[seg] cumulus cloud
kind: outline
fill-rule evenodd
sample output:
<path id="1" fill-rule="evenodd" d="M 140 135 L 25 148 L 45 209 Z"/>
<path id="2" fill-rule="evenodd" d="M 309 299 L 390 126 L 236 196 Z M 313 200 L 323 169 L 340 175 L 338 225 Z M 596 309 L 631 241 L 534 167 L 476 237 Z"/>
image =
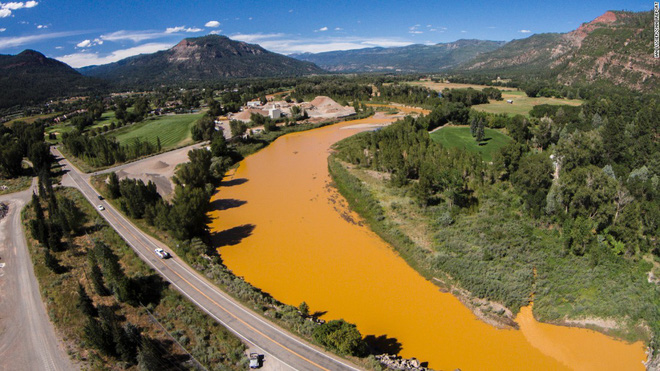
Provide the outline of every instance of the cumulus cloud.
<path id="1" fill-rule="evenodd" d="M 324 26 L 317 30 L 314 31 L 316 32 L 324 32 L 328 30 L 328 27 Z"/>
<path id="2" fill-rule="evenodd" d="M 6 31 L 6 28 L 0 28 L 0 32 L 2 32 Z"/>
<path id="3" fill-rule="evenodd" d="M 179 26 L 175 27 L 170 27 L 166 28 L 165 33 L 169 34 L 182 32 L 193 33 L 203 31 L 203 29 L 199 28 L 186 28 L 186 26 Z"/>
<path id="4" fill-rule="evenodd" d="M 205 27 L 214 28 L 216 28 L 220 26 L 220 22 L 218 21 L 210 21 L 205 24 Z"/>
<path id="5" fill-rule="evenodd" d="M 26 8 L 30 8 L 35 7 L 39 3 L 36 1 L 28 1 L 26 2 L 16 2 L 0 3 L 0 18 L 5 18 L 11 16 L 12 12 L 13 11 Z"/>
<path id="6" fill-rule="evenodd" d="M 47 25 L 43 25 L 39 24 L 38 26 L 37 24 L 37 29 L 45 29 L 49 27 Z"/>
<path id="7" fill-rule="evenodd" d="M 413 30 L 409 31 L 410 34 L 423 34 L 423 31 Z"/>
<path id="8" fill-rule="evenodd" d="M 341 31 L 344 29 L 340 27 L 337 27 L 333 30 L 337 31 Z"/>
<path id="9" fill-rule="evenodd" d="M 519 30 L 518 32 L 523 33 L 531 33 L 531 30 L 521 29 L 523 30 Z"/>
<path id="10" fill-rule="evenodd" d="M 78 48 L 87 48 L 98 45 L 102 45 L 104 41 L 98 38 L 95 38 L 93 41 L 88 39 L 82 41 L 75 46 Z"/>
<path id="11" fill-rule="evenodd" d="M 93 65 L 105 64 L 115 62 L 128 57 L 148 53 L 152 53 L 171 48 L 174 44 L 162 43 L 149 43 L 126 49 L 117 50 L 104 55 L 87 51 L 56 57 L 54 58 L 76 68 Z"/>
<path id="12" fill-rule="evenodd" d="M 215 35 L 220 35 L 222 31 L 223 30 L 214 30 L 212 31 L 208 34 Z"/>

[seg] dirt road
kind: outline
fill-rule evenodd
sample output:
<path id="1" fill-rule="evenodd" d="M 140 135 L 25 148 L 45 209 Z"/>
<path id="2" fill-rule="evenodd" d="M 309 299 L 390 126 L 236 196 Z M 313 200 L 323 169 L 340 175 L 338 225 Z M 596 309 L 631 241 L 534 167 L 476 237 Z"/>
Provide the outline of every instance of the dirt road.
<path id="1" fill-rule="evenodd" d="M 31 200 L 32 188 L 26 191 L 0 196 L 0 201 L 9 205 L 9 213 L 0 222 L 0 284 L 0 370 L 72 370 L 77 369 L 68 356 L 48 316 L 40 294 L 39 287 L 33 269 L 33 265 L 28 251 L 20 217 L 21 209 Z"/>

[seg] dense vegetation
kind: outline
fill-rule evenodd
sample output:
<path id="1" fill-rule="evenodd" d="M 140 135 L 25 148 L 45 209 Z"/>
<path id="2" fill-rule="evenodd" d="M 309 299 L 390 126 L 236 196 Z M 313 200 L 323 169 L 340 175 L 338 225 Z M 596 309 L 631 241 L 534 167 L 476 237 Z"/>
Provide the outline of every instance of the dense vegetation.
<path id="1" fill-rule="evenodd" d="M 485 164 L 479 156 L 457 149 L 448 148 L 431 140 L 427 131 L 449 102 L 442 102 L 429 116 L 418 119 L 408 118 L 380 131 L 358 135 L 339 143 L 329 166 L 339 188 L 355 208 L 370 222 L 373 229 L 397 247 L 410 264 L 428 277 L 436 277 L 468 290 L 474 295 L 503 303 L 515 313 L 535 295 L 535 311 L 542 319 L 551 321 L 592 316 L 618 319 L 621 327 L 619 334 L 635 338 L 644 336 L 639 328 L 647 326 L 651 329 L 654 350 L 660 331 L 660 318 L 656 309 L 660 304 L 660 288 L 647 280 L 647 275 L 660 260 L 659 240 L 660 203 L 657 184 L 660 178 L 660 155 L 658 139 L 658 96 L 635 94 L 622 89 L 613 89 L 604 94 L 598 90 L 582 107 L 537 107 L 529 120 L 519 115 L 504 121 L 512 141 L 495 153 L 492 165 Z M 425 224 L 430 248 L 415 245 L 407 234 L 411 224 Z M 368 173 L 346 169 L 336 160 L 385 173 L 386 185 L 370 180 Z M 484 127 L 483 116 L 472 114 L 472 130 Z M 460 112 L 461 107 L 455 107 L 446 114 Z M 402 224 L 409 215 L 421 215 Z"/>
<path id="2" fill-rule="evenodd" d="M 79 361 L 95 369 L 161 369 L 194 367 L 199 362 L 210 369 L 241 369 L 245 368 L 244 346 L 239 340 L 172 289 L 152 271 L 96 213 L 79 192 L 64 187 L 54 191 L 47 178 L 43 178 L 41 196 L 34 196 L 31 205 L 23 213 L 35 242 L 30 244 L 37 276 L 54 322 Z M 171 339 L 175 340 L 181 345 L 175 345 Z"/>

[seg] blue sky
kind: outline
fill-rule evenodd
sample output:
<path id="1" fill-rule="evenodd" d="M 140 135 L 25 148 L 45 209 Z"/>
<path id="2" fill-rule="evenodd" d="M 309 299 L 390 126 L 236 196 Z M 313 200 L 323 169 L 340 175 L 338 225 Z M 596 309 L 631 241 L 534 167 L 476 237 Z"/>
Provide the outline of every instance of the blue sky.
<path id="1" fill-rule="evenodd" d="M 37 0 L 17 2 L 0 2 L 0 54 L 15 54 L 25 49 L 33 49 L 77 67 L 88 65 L 109 63 L 133 55 L 167 49 L 184 38 L 216 33 L 239 40 L 259 44 L 269 50 L 285 54 L 353 49 L 377 46 L 401 46 L 417 43 L 430 44 L 468 38 L 509 41 L 536 33 L 569 31 L 609 10 L 645 11 L 653 8 L 651 0 L 545 1 L 484 1 L 478 2 L 433 0 L 301 1 L 169 1 L 137 0 L 127 1 Z"/>

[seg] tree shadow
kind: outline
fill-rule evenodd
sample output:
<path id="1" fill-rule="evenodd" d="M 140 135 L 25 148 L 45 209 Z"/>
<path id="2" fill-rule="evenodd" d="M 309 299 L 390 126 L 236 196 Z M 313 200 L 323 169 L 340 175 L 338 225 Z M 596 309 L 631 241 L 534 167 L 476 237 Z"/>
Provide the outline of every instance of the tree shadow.
<path id="1" fill-rule="evenodd" d="M 492 141 L 492 138 L 483 138 L 481 142 L 478 143 L 479 146 L 486 146 L 491 139 Z"/>
<path id="2" fill-rule="evenodd" d="M 252 224 L 246 224 L 211 234 L 211 241 L 214 247 L 216 248 L 224 246 L 231 246 L 239 244 L 243 239 L 249 237 L 252 233 L 256 226 Z"/>
<path id="3" fill-rule="evenodd" d="M 328 311 L 315 311 L 314 313 L 310 314 L 310 318 L 311 317 L 315 319 L 318 319 L 328 313 L 326 312 Z"/>
<path id="4" fill-rule="evenodd" d="M 247 203 L 247 201 L 235 199 L 217 199 L 213 201 L 212 201 L 210 205 L 211 209 L 220 211 L 234 208 L 239 207 Z"/>
<path id="5" fill-rule="evenodd" d="M 154 306 L 159 304 L 162 298 L 162 293 L 169 284 L 163 280 L 160 275 L 155 274 L 147 276 L 138 276 L 131 278 L 130 283 L 138 302 L 144 305 L 154 304 Z"/>
<path id="6" fill-rule="evenodd" d="M 373 335 L 366 335 L 364 340 L 374 354 L 384 354 L 397 355 L 402 349 L 402 344 L 395 338 L 391 338 L 386 335 L 377 336 Z"/>
<path id="7" fill-rule="evenodd" d="M 225 181 L 221 181 L 220 184 L 221 187 L 229 187 L 243 184 L 247 182 L 249 180 L 246 178 L 236 178 L 238 179 L 234 179 Z"/>

